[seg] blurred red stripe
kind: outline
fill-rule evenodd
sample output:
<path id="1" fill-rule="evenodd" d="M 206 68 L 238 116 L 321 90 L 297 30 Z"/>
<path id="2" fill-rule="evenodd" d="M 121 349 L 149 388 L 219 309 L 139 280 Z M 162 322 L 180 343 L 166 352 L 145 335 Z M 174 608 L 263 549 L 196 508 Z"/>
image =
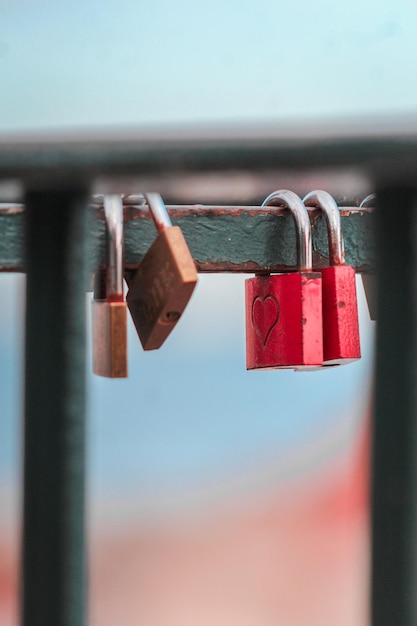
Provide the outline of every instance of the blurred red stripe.
<path id="1" fill-rule="evenodd" d="M 138 625 L 151 626 L 254 626 L 308 626 L 364 626 L 367 622 L 368 565 L 367 504 L 368 482 L 369 429 L 367 423 L 347 456 L 324 466 L 319 476 L 287 491 L 271 489 L 270 495 L 258 502 L 248 495 L 232 505 L 201 515 L 195 512 L 183 516 L 182 521 L 156 520 L 152 527 L 141 525 L 109 529 L 104 519 L 101 527 L 91 528 L 91 603 L 90 626 Z M 5 528 L 0 534 L 0 626 L 17 626 L 17 572 L 18 556 L 17 533 Z"/>

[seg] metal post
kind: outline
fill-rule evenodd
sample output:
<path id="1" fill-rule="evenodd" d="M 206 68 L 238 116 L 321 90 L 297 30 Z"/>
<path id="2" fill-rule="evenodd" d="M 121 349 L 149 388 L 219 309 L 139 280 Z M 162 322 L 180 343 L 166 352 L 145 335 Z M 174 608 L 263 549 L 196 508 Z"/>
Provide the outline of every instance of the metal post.
<path id="1" fill-rule="evenodd" d="M 372 496 L 372 626 L 415 626 L 417 622 L 417 190 L 398 186 L 378 190 L 377 227 L 379 264 L 377 349 L 374 416 L 373 425 Z"/>
<path id="2" fill-rule="evenodd" d="M 22 566 L 22 626 L 82 626 L 85 621 L 85 540 L 84 536 L 85 464 L 85 293 L 87 194 L 85 189 L 28 192 L 26 198 L 27 216 L 26 243 L 27 292 L 26 313 L 24 503 Z"/>

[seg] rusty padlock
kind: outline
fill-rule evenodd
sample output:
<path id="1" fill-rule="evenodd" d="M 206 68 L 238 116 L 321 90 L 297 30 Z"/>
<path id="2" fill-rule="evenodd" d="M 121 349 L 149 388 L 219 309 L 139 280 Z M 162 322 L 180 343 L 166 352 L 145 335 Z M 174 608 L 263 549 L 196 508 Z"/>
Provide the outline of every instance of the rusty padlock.
<path id="1" fill-rule="evenodd" d="M 196 267 L 182 232 L 178 225 L 173 227 L 161 197 L 156 193 L 146 193 L 145 198 L 159 234 L 149 249 L 132 278 L 128 281 L 129 289 L 127 296 L 127 303 L 144 350 L 152 350 L 160 348 L 177 323 L 190 299 L 197 282 L 197 274 Z"/>
<path id="2" fill-rule="evenodd" d="M 356 289 L 356 274 L 354 268 L 346 265 L 345 260 L 344 243 L 341 226 L 340 212 L 338 206 L 332 196 L 325 191 L 317 190 L 306 195 L 303 201 L 306 207 L 314 209 L 320 209 L 325 218 L 327 226 L 329 246 L 329 267 L 319 270 L 322 276 L 323 328 L 323 365 L 338 365 L 347 364 L 360 358 L 360 346 L 358 312 Z"/>
<path id="3" fill-rule="evenodd" d="M 107 235 L 108 266 L 106 271 L 97 272 L 92 303 L 93 372 L 97 375 L 110 378 L 127 378 L 127 309 L 123 294 L 123 206 L 121 197 L 117 195 L 105 195 L 104 200 L 104 207 Z"/>
<path id="4" fill-rule="evenodd" d="M 295 219 L 297 238 L 298 272 L 260 275 L 245 281 L 246 295 L 246 369 L 311 369 L 323 364 L 322 325 L 321 274 L 312 271 L 312 253 L 311 228 L 308 213 L 302 201 L 295 193 L 285 190 L 273 192 L 264 202 L 263 206 L 270 205 L 287 207 Z"/>

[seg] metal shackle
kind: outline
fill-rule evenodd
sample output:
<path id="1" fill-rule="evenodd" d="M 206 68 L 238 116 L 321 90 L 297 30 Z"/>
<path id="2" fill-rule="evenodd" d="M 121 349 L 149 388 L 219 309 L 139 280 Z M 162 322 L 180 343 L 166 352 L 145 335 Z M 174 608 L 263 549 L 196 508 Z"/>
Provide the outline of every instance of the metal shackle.
<path id="1" fill-rule="evenodd" d="M 311 226 L 308 213 L 300 197 L 292 191 L 286 190 L 279 190 L 270 194 L 264 201 L 261 206 L 282 206 L 288 209 L 291 213 L 294 219 L 296 226 L 297 250 L 297 255 L 298 259 L 297 263 L 299 271 L 312 271 L 312 241 Z"/>
<path id="2" fill-rule="evenodd" d="M 172 223 L 169 216 L 165 205 L 159 193 L 152 192 L 144 194 L 145 199 L 158 232 L 159 233 L 167 228 L 172 227 Z"/>
<path id="3" fill-rule="evenodd" d="M 359 206 L 359 208 L 375 207 L 375 204 L 377 197 L 376 193 L 371 193 L 363 199 Z"/>
<path id="4" fill-rule="evenodd" d="M 123 299 L 123 275 L 124 271 L 123 262 L 123 203 L 120 195 L 105 195 L 103 200 L 104 202 L 104 210 L 108 236 L 108 268 L 107 291 L 107 296 Z"/>
<path id="5" fill-rule="evenodd" d="M 305 207 L 313 209 L 320 209 L 324 216 L 326 221 L 328 235 L 329 257 L 330 265 L 345 265 L 345 258 L 344 243 L 341 226 L 341 221 L 339 208 L 335 200 L 328 192 L 320 190 L 315 190 L 306 195 L 303 200 Z"/>

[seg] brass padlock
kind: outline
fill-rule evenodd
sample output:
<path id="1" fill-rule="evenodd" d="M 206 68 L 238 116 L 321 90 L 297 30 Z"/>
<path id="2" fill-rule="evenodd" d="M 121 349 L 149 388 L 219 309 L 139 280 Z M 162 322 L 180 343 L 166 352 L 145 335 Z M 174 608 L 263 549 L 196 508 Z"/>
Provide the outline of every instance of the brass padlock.
<path id="1" fill-rule="evenodd" d="M 111 378 L 126 378 L 128 374 L 127 367 L 127 309 L 123 294 L 123 206 L 121 197 L 116 195 L 106 195 L 104 199 L 104 207 L 107 232 L 108 270 L 97 272 L 92 305 L 93 370 L 96 375 Z"/>
<path id="2" fill-rule="evenodd" d="M 129 289 L 127 296 L 127 303 L 144 350 L 152 350 L 160 348 L 175 326 L 185 309 L 197 283 L 197 270 L 180 227 L 172 225 L 164 204 L 158 193 L 147 193 L 145 198 L 159 234 L 149 249 L 132 278 L 128 281 Z"/>

